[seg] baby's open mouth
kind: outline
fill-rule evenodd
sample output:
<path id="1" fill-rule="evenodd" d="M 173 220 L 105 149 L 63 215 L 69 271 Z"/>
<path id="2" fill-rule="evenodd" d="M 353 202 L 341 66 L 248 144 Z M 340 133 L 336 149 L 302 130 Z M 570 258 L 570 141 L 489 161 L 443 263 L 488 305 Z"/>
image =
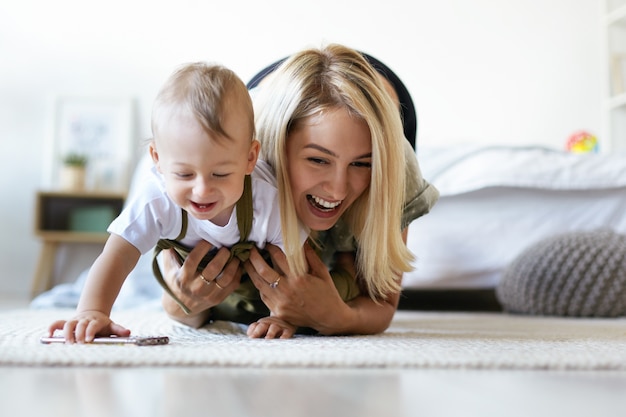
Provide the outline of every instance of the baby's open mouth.
<path id="1" fill-rule="evenodd" d="M 216 203 L 201 204 L 197 203 L 193 203 L 196 208 L 200 210 L 207 210 L 212 208 L 215 204 Z"/>

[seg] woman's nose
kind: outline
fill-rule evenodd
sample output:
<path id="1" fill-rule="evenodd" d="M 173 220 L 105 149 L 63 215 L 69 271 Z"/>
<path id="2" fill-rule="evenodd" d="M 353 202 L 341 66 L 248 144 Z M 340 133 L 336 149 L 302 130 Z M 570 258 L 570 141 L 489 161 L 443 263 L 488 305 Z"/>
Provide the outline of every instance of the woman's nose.
<path id="1" fill-rule="evenodd" d="M 331 197 L 337 200 L 343 200 L 346 196 L 349 180 L 348 174 L 344 170 L 338 169 L 332 171 L 326 179 L 326 191 L 329 193 Z"/>

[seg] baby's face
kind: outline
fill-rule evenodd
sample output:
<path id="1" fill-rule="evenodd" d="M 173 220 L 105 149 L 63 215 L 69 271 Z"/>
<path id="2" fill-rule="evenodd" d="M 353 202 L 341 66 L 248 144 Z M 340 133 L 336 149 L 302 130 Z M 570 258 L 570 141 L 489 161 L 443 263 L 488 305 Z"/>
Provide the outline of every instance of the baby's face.
<path id="1" fill-rule="evenodd" d="M 237 115 L 230 112 L 223 125 L 224 129 L 232 138 L 218 137 L 208 133 L 192 115 L 178 115 L 173 117 L 159 129 L 159 133 L 151 147 L 151 153 L 158 170 L 163 174 L 167 193 L 174 202 L 196 218 L 202 220 L 209 220 L 218 225 L 225 225 L 230 218 L 234 206 L 242 194 L 245 175 L 252 172 L 258 156 L 258 141 L 251 142 L 251 132 Z"/>

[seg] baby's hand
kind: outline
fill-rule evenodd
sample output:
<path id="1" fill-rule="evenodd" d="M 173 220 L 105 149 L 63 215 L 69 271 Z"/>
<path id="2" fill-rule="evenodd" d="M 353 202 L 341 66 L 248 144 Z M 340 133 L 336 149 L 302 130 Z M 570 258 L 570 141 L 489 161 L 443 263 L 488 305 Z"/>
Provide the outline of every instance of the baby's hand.
<path id="1" fill-rule="evenodd" d="M 294 335 L 297 328 L 296 327 L 277 317 L 271 316 L 262 318 L 248 326 L 247 335 L 252 338 L 260 338 L 273 339 L 278 338 L 285 339 L 290 338 Z"/>
<path id="2" fill-rule="evenodd" d="M 128 337 L 131 331 L 113 322 L 106 314 L 98 311 L 85 311 L 78 314 L 70 320 L 58 320 L 51 324 L 48 329 L 50 337 L 54 335 L 55 330 L 62 330 L 67 343 L 91 343 L 96 336 L 109 336 L 113 335 L 121 337 Z"/>

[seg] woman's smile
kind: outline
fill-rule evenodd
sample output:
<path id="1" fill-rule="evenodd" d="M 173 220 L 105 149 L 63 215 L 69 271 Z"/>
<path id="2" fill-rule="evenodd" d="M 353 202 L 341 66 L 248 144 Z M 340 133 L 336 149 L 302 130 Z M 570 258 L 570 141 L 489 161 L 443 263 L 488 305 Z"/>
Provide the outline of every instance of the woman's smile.
<path id="1" fill-rule="evenodd" d="M 336 209 L 343 202 L 341 201 L 331 202 L 323 199 L 323 198 L 311 195 L 306 196 L 310 202 L 317 208 L 321 210 L 330 211 Z"/>

